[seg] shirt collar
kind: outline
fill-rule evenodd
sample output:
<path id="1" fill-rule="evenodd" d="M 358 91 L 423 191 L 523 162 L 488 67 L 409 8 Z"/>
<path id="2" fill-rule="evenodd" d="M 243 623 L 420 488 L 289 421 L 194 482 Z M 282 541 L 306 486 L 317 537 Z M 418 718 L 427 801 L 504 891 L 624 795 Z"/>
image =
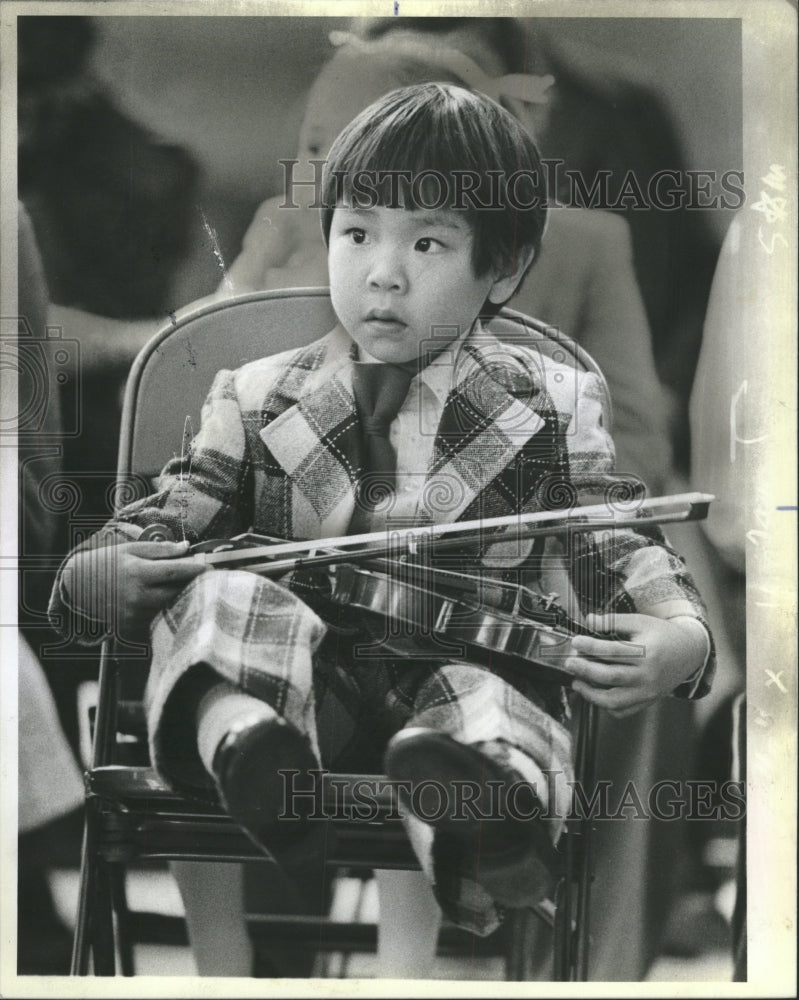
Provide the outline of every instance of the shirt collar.
<path id="1" fill-rule="evenodd" d="M 457 359 L 465 341 L 471 336 L 481 336 L 484 330 L 478 318 L 471 328 L 462 333 L 415 376 L 412 385 L 417 382 L 424 384 L 432 391 L 440 405 L 444 404 L 455 384 L 458 368 Z M 361 361 L 380 363 L 360 347 L 358 349 Z"/>

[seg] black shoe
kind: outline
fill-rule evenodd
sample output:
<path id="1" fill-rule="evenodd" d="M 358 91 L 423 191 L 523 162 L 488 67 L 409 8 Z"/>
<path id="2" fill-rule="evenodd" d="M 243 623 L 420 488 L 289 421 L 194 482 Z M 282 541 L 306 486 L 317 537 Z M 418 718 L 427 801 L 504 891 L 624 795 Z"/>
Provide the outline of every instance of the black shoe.
<path id="1" fill-rule="evenodd" d="M 221 742 L 215 754 L 213 769 L 222 802 L 229 814 L 260 847 L 278 846 L 296 836 L 306 826 L 305 819 L 310 810 L 307 796 L 298 797 L 296 801 L 290 800 L 287 790 L 293 788 L 308 788 L 308 771 L 316 769 L 317 763 L 308 740 L 294 726 L 280 718 L 265 719 L 260 718 L 248 725 L 244 719 L 241 726 L 230 731 Z M 292 776 L 284 776 L 283 771 L 301 772 Z"/>
<path id="2" fill-rule="evenodd" d="M 505 768 L 473 747 L 461 744 L 442 732 L 423 728 L 408 728 L 397 733 L 389 743 L 385 757 L 385 771 L 392 781 L 407 783 L 410 792 L 399 786 L 400 801 L 418 818 L 439 831 L 438 846 L 458 854 L 467 868 L 469 857 L 473 858 L 475 877 L 492 895 L 495 900 L 508 906 L 529 905 L 547 895 L 554 886 L 559 866 L 559 857 L 553 845 L 544 818 L 544 809 L 532 786 L 511 769 Z"/>

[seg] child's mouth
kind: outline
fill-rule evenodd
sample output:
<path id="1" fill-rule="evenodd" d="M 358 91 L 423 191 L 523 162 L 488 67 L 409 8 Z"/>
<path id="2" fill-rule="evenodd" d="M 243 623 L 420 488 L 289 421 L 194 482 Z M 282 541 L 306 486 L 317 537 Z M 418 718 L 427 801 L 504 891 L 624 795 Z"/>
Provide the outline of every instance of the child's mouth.
<path id="1" fill-rule="evenodd" d="M 407 325 L 403 320 L 391 312 L 379 310 L 372 310 L 365 316 L 365 321 L 375 329 L 392 330 L 397 330 L 403 328 Z"/>

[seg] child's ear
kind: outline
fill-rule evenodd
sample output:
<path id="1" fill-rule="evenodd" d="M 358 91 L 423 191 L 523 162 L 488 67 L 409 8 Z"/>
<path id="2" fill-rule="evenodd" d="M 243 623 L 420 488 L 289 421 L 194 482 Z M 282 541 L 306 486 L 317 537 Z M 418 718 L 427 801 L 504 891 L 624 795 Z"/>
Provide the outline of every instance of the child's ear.
<path id="1" fill-rule="evenodd" d="M 532 263 L 535 253 L 534 248 L 526 248 L 513 263 L 511 269 L 504 271 L 497 277 L 488 294 L 488 300 L 494 304 L 501 304 L 507 301 L 512 296 L 527 270 Z"/>

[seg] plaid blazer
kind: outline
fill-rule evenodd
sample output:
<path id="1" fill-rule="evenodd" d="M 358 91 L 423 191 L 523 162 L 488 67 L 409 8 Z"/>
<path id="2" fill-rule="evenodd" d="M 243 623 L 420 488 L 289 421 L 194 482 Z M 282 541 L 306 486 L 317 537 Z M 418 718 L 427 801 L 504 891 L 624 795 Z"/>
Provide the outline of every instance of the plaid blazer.
<path id="1" fill-rule="evenodd" d="M 201 427 L 188 454 L 171 460 L 162 472 L 156 494 L 125 507 L 88 545 L 135 539 L 147 525 L 167 524 L 177 539 L 199 540 L 228 537 L 248 530 L 293 540 L 346 534 L 365 464 L 351 376 L 355 345 L 340 326 L 315 343 L 218 373 L 203 408 Z M 419 502 L 418 523 L 453 522 L 586 503 L 618 495 L 619 479 L 613 475 L 614 447 L 602 420 L 602 387 L 596 376 L 553 361 L 534 346 L 504 343 L 478 326 L 453 354 L 451 388 L 445 403 Z M 659 528 L 599 534 L 581 555 L 580 577 L 590 579 L 594 605 L 601 609 L 655 614 L 663 618 L 682 613 L 705 620 L 702 602 L 681 558 L 668 546 Z M 697 698 L 708 691 L 714 665 L 711 655 L 700 676 L 679 687 L 678 693 Z M 55 624 L 63 631 L 69 615 L 57 580 L 50 609 Z"/>
<path id="2" fill-rule="evenodd" d="M 186 711 L 187 681 L 196 664 L 208 664 L 220 676 L 263 701 L 307 735 L 321 760 L 317 735 L 376 737 L 412 713 L 415 723 L 435 727 L 496 756 L 524 780 L 534 782 L 545 772 L 568 780 L 571 771 L 569 738 L 558 711 L 543 701 L 533 676 L 518 687 L 489 671 L 464 663 L 445 664 L 429 674 L 411 662 L 396 669 L 324 662 L 323 625 L 313 611 L 282 586 L 242 571 L 199 575 L 154 622 L 151 633 L 153 657 L 146 695 L 152 762 L 172 785 L 192 790 L 211 784 L 197 755 L 193 714 Z M 160 522 L 191 542 L 247 531 L 298 539 L 346 534 L 365 469 L 351 377 L 354 344 L 339 327 L 314 344 L 218 374 L 203 409 L 202 425 L 188 455 L 167 464 L 155 494 L 123 509 L 88 545 L 135 539 L 146 526 Z M 440 523 L 592 502 L 617 490 L 612 443 L 602 421 L 602 390 L 598 378 L 543 357 L 534 347 L 505 344 L 478 328 L 452 354 L 451 379 L 418 502 L 419 523 Z M 702 604 L 679 556 L 668 547 L 660 531 L 646 530 L 595 533 L 575 547 L 573 575 L 588 581 L 594 605 L 625 611 L 703 616 Z M 415 850 L 449 919 L 481 935 L 495 929 L 500 915 L 479 880 L 479 860 L 463 856 L 412 816 L 406 821 Z M 490 549 L 492 572 L 509 573 L 524 567 L 530 547 L 507 543 Z M 680 686 L 678 693 L 695 697 L 707 691 L 713 667 L 711 656 L 699 676 Z M 69 618 L 58 579 L 50 608 L 63 629 Z"/>

